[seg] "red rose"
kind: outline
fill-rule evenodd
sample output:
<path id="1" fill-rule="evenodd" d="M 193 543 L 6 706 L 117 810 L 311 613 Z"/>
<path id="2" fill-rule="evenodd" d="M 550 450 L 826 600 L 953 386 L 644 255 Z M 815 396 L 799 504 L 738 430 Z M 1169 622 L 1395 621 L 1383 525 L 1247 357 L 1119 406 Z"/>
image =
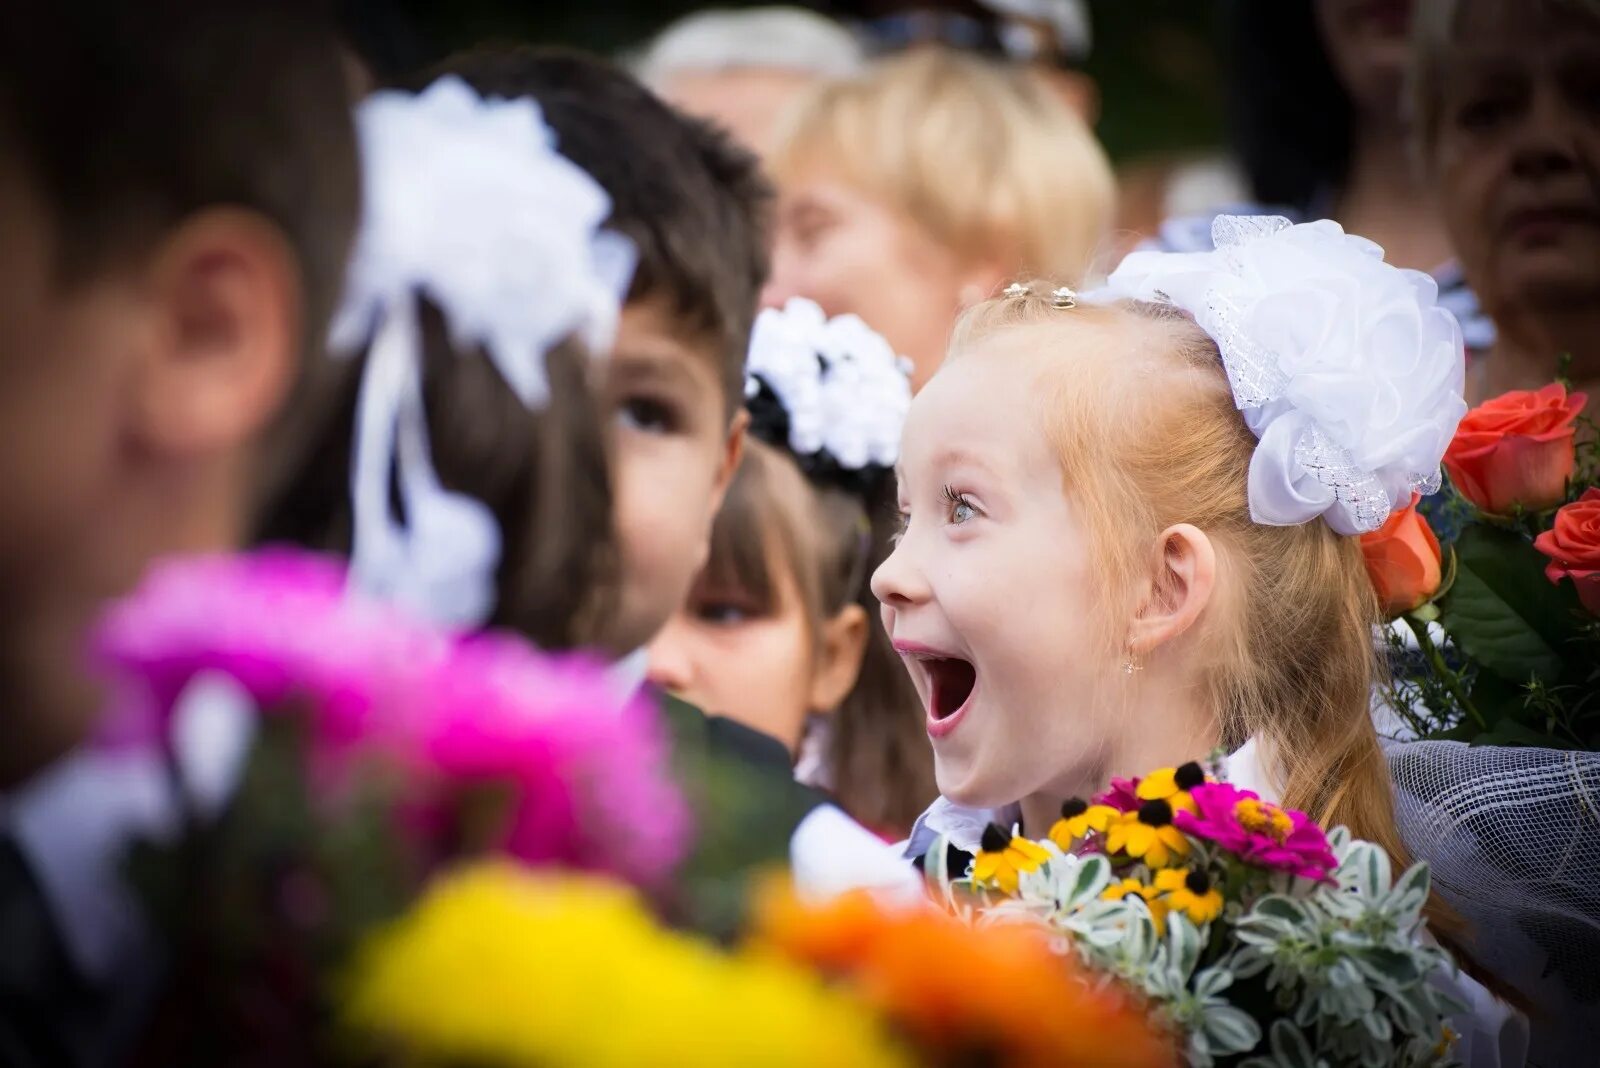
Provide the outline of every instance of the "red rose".
<path id="1" fill-rule="evenodd" d="M 1411 505 L 1394 512 L 1381 528 L 1361 536 L 1360 540 L 1368 573 L 1387 617 L 1393 618 L 1418 607 L 1437 593 L 1442 579 L 1440 546 L 1432 530 L 1415 508 L 1417 499 L 1414 495 Z"/>
<path id="2" fill-rule="evenodd" d="M 1548 508 L 1563 499 L 1574 462 L 1574 421 L 1586 403 L 1585 393 L 1568 394 L 1563 384 L 1552 384 L 1537 391 L 1510 391 L 1471 410 L 1463 419 L 1442 461 L 1458 491 L 1483 512 L 1500 516 L 1511 513 L 1517 505 L 1530 512 Z"/>
<path id="3" fill-rule="evenodd" d="M 1539 535 L 1534 542 L 1535 547 L 1551 560 L 1544 571 L 1551 582 L 1557 583 L 1563 578 L 1570 578 L 1576 586 L 1580 600 L 1588 611 L 1600 616 L 1600 488 L 1589 488 L 1579 500 L 1563 507 L 1556 513 L 1553 528 Z"/>

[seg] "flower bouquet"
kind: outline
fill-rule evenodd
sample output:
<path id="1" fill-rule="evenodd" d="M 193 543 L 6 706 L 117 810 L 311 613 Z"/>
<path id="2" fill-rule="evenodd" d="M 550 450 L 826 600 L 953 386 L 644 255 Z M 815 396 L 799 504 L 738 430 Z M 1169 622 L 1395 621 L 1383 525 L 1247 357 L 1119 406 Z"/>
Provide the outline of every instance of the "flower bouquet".
<path id="1" fill-rule="evenodd" d="M 1429 867 L 1418 863 L 1393 880 L 1387 853 L 1339 828 L 1326 833 L 1308 818 L 1208 775 L 1199 764 L 1191 763 L 1134 780 L 1114 780 L 1112 790 L 1091 802 L 1069 800 L 1044 840 L 1031 840 L 992 824 L 967 870 L 953 870 L 946 842 L 936 843 L 924 865 L 935 894 L 958 916 L 980 926 L 1019 922 L 1043 925 L 1058 936 L 1059 946 L 1108 982 L 1119 982 L 1146 996 L 1154 1022 L 1178 1034 L 1186 1061 L 1197 1068 L 1219 1063 L 1268 1068 L 1447 1065 L 1451 1043 L 1445 1017 L 1458 1008 L 1431 980 L 1453 968 L 1447 953 L 1425 941 L 1422 909 L 1429 896 Z"/>
<path id="2" fill-rule="evenodd" d="M 1582 418 L 1587 398 L 1557 382 L 1538 391 L 1514 391 L 1493 399 L 1466 414 L 1444 458 L 1449 487 L 1423 504 L 1398 512 L 1380 530 L 1362 537 L 1368 570 L 1386 612 L 1398 624 L 1386 631 L 1397 671 L 1386 701 L 1414 736 L 1492 744 L 1600 750 L 1600 448 L 1593 422 Z"/>
<path id="3" fill-rule="evenodd" d="M 128 871 L 170 964 L 155 1018 L 129 1063 L 561 1066 L 660 1064 L 752 1065 L 1075 1064 L 1105 1068 L 1169 1068 L 1172 1049 L 1135 1007 L 1076 980 L 1069 965 L 1036 939 L 984 940 L 930 909 L 918 915 L 855 900 L 838 913 L 780 895 L 742 947 L 693 929 L 707 913 L 684 900 L 700 892 L 741 896 L 747 872 L 716 872 L 689 862 L 694 834 L 653 697 L 622 694 L 603 668 L 580 658 L 549 656 L 506 634 L 456 635 L 350 594 L 341 564 L 299 551 L 167 561 L 102 619 L 93 653 L 119 694 L 101 739 L 108 760 L 160 753 L 181 808 L 180 824 L 135 845 Z M 908 980 L 957 1002 L 974 974 L 1016 978 L 1051 996 L 1051 1012 L 1092 1028 L 1041 1025 L 998 1010 L 998 990 L 953 1029 L 930 1030 Z M 195 787 L 196 696 L 216 693 L 232 694 L 235 719 L 210 722 L 204 753 L 241 752 L 235 781 L 208 793 Z M 761 800 L 722 793 L 720 805 L 760 809 Z M 841 956 L 827 932 L 845 930 L 854 956 Z"/>

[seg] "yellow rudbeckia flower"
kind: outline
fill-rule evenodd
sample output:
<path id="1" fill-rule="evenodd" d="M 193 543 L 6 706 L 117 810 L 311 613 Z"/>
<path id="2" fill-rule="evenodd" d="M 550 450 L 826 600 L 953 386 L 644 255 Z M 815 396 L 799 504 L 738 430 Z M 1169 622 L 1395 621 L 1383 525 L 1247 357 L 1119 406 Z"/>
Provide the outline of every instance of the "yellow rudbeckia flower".
<path id="1" fill-rule="evenodd" d="M 1197 762 L 1188 762 L 1175 768 L 1162 768 L 1152 772 L 1139 781 L 1135 793 L 1141 801 L 1165 800 L 1176 810 L 1195 812 L 1196 808 L 1189 791 L 1206 781 L 1204 770 Z"/>
<path id="2" fill-rule="evenodd" d="M 1108 886 L 1102 893 L 1102 899 L 1115 901 L 1124 899 L 1130 896 L 1138 896 L 1144 900 L 1150 912 L 1158 934 L 1164 934 L 1164 922 L 1168 905 L 1160 898 L 1160 892 L 1155 886 L 1132 877 L 1127 877 Z"/>
<path id="3" fill-rule="evenodd" d="M 1157 799 L 1145 802 L 1135 813 L 1126 813 L 1110 826 L 1106 838 L 1106 850 L 1111 854 L 1124 853 L 1130 857 L 1142 860 L 1152 868 L 1162 868 L 1189 854 L 1191 848 L 1188 839 L 1172 824 L 1173 810 L 1169 801 Z"/>
<path id="4" fill-rule="evenodd" d="M 975 859 L 973 871 L 973 881 L 985 885 L 992 884 L 1008 895 L 1016 893 L 1020 873 L 1036 871 L 1051 855 L 1038 844 L 1020 836 L 1010 835 L 992 822 L 984 831 L 980 849 Z"/>
<path id="5" fill-rule="evenodd" d="M 1171 910 L 1183 913 L 1197 925 L 1209 923 L 1219 917 L 1224 907 L 1224 897 L 1211 883 L 1206 871 L 1169 868 L 1154 873 L 1155 887 L 1162 892 L 1164 902 Z"/>
<path id="6" fill-rule="evenodd" d="M 1048 836 L 1051 841 L 1064 851 L 1068 850 L 1091 831 L 1105 833 L 1112 821 L 1119 817 L 1119 811 L 1107 805 L 1091 805 L 1078 798 L 1073 798 L 1064 803 L 1061 810 L 1061 818 L 1052 825 Z"/>

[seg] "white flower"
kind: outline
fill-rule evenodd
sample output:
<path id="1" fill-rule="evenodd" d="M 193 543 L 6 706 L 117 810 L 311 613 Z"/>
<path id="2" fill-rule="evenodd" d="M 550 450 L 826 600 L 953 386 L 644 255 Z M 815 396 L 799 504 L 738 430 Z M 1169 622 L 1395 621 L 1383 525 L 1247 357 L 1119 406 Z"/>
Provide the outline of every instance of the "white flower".
<path id="1" fill-rule="evenodd" d="M 752 396 L 764 382 L 783 406 L 789 420 L 789 448 L 800 457 L 825 452 L 842 467 L 854 470 L 869 466 L 892 467 L 897 458 L 900 434 L 912 397 L 905 367 L 886 340 L 853 314 L 828 319 L 817 304 L 803 298 L 793 298 L 781 309 L 764 309 L 756 319 L 747 364 L 747 390 Z"/>
<path id="2" fill-rule="evenodd" d="M 381 310 L 399 308 L 418 289 L 441 307 L 457 345 L 482 344 L 519 397 L 531 405 L 545 399 L 543 353 L 575 332 L 598 354 L 609 350 L 635 256 L 625 238 L 599 230 L 611 211 L 609 197 L 587 173 L 558 153 L 552 133 L 532 100 L 484 100 L 456 77 L 445 77 L 417 95 L 394 91 L 375 92 L 360 104 L 356 115 L 363 174 L 363 219 L 333 335 L 334 348 L 347 350 L 366 342 Z"/>
<path id="3" fill-rule="evenodd" d="M 1219 216 L 1214 224 L 1215 251 L 1191 253 L 1140 252 L 1128 256 L 1107 281 L 1109 296 L 1168 302 L 1190 313 L 1218 344 L 1239 409 L 1260 441 L 1250 468 L 1249 495 L 1254 521 L 1275 525 L 1299 524 L 1321 515 L 1341 534 L 1376 530 L 1394 509 L 1408 504 L 1413 490 L 1436 491 L 1441 458 L 1467 408 L 1463 399 L 1464 353 L 1459 325 L 1437 302 L 1437 286 L 1428 275 L 1386 265 L 1380 248 L 1326 220 L 1293 226 L 1286 219 Z"/>

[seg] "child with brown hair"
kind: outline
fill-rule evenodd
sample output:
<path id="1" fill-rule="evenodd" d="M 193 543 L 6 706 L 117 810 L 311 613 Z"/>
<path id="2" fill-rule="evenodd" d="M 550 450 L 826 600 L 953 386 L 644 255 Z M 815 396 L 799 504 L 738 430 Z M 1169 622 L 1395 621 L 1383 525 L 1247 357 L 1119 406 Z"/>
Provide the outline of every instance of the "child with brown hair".
<path id="1" fill-rule="evenodd" d="M 8 503 L 0 534 L 0 694 L 7 711 L 0 723 L 0 945 L 0 1060 L 57 1065 L 110 1062 L 137 1011 L 149 970 L 114 864 L 128 822 L 159 806 L 161 773 L 111 776 L 81 746 L 103 703 L 83 668 L 83 641 L 102 602 L 130 587 L 157 554 L 227 549 L 244 540 L 259 440 L 298 389 L 303 351 L 318 351 L 341 283 L 357 202 L 354 148 L 337 36 L 316 3 L 257 0 L 147 4 L 7 4 L 0 13 L 0 275 L 0 490 Z"/>
<path id="2" fill-rule="evenodd" d="M 963 318 L 946 365 L 914 402 L 903 441 L 899 494 L 905 534 L 873 580 L 888 627 L 924 702 L 942 800 L 920 821 L 909 849 L 926 851 L 938 830 L 968 850 L 991 819 L 1044 833 L 1067 798 L 1097 794 L 1111 779 L 1200 758 L 1222 746 L 1232 782 L 1380 844 L 1403 863 L 1389 772 L 1371 719 L 1377 609 L 1356 538 L 1420 492 L 1438 488 L 1440 459 L 1463 412 L 1461 335 L 1426 276 L 1385 266 L 1379 248 L 1328 223 L 1223 219 L 1216 253 L 1131 255 L 1091 304 L 1065 289 L 1017 286 Z M 1480 1049 L 1496 1045 L 1510 1015 L 1485 995 L 1463 1026 Z"/>
<path id="3" fill-rule="evenodd" d="M 933 797 L 931 758 L 914 693 L 876 619 L 867 579 L 888 551 L 893 527 L 892 474 L 901 423 L 910 401 L 908 377 L 889 344 L 853 315 L 828 320 L 814 303 L 796 298 L 784 309 L 765 309 L 757 319 L 748 366 L 753 438 L 713 529 L 710 561 L 697 579 L 686 604 L 650 646 L 650 677 L 661 686 L 706 708 L 757 727 L 784 742 L 797 757 L 796 777 L 832 792 L 847 811 L 868 825 L 899 837 Z"/>

